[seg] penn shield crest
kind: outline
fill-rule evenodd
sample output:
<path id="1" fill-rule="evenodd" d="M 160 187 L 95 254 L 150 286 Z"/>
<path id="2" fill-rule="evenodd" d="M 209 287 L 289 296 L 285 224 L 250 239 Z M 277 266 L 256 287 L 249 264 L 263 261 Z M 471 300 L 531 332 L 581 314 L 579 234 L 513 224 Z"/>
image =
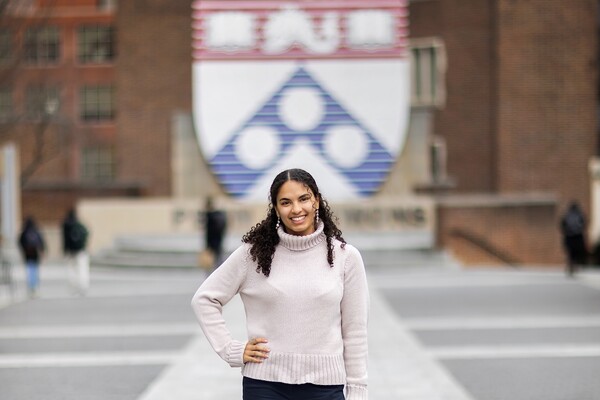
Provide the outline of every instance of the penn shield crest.
<path id="1" fill-rule="evenodd" d="M 406 0 L 293 1 L 289 2 L 269 1 L 222 0 L 218 1 L 196 1 L 193 5 L 193 106 L 194 122 L 201 149 L 213 172 L 227 192 L 234 197 L 263 200 L 274 175 L 284 169 L 295 167 L 306 169 L 316 178 L 328 199 L 349 199 L 373 195 L 385 180 L 404 144 L 409 113 L 409 65 L 407 55 L 408 16 Z"/>

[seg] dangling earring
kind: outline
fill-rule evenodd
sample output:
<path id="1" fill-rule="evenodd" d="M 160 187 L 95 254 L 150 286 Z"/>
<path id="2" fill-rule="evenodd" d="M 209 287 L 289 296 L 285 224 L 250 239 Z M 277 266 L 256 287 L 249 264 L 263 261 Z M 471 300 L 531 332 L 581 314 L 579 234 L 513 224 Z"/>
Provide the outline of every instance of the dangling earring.
<path id="1" fill-rule="evenodd" d="M 319 209 L 316 209 L 315 223 L 315 227 L 319 227 L 318 226 L 320 222 L 319 213 Z"/>
<path id="2" fill-rule="evenodd" d="M 281 222 L 280 218 L 279 217 L 277 218 L 276 227 L 275 226 L 276 230 L 278 230 L 280 226 Z"/>

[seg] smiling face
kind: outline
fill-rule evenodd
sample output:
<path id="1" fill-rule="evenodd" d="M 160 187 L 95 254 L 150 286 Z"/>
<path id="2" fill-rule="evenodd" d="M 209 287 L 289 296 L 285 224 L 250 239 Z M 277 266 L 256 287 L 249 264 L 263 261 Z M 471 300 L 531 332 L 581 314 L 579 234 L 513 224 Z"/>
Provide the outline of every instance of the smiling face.
<path id="1" fill-rule="evenodd" d="M 301 236 L 308 235 L 315 232 L 315 219 L 316 211 L 319 206 L 319 199 L 315 197 L 309 187 L 299 182 L 293 180 L 289 180 L 280 187 L 276 200 L 275 209 L 284 226 L 286 233 Z"/>

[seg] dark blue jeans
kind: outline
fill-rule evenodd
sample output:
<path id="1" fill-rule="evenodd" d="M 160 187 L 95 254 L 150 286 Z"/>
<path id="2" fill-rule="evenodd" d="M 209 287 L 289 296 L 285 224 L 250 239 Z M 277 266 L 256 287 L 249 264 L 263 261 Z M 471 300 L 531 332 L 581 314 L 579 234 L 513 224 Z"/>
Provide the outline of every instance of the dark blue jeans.
<path id="1" fill-rule="evenodd" d="M 317 385 L 309 383 L 303 384 L 290 384 L 251 379 L 252 378 L 243 377 L 243 400 L 345 400 L 343 392 L 344 385 Z"/>

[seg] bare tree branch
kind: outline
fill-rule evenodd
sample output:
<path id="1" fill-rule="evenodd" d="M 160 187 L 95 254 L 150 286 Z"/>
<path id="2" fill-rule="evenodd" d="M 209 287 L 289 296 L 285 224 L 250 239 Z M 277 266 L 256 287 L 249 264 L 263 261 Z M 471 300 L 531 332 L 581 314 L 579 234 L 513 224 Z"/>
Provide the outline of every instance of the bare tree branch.
<path id="1" fill-rule="evenodd" d="M 26 135 L 33 135 L 33 148 L 28 149 L 34 153 L 31 160 L 22 170 L 21 181 L 24 185 L 43 164 L 60 155 L 64 147 L 62 131 L 58 126 L 61 120 L 57 114 L 59 97 L 50 98 L 47 93 L 43 93 L 35 104 L 25 104 L 25 108 L 34 106 L 36 110 L 25 109 L 20 113 L 13 112 L 11 116 L 0 122 L 0 144 L 15 137 L 16 132 L 19 136 L 19 140 L 26 140 Z M 12 88 L 10 84 L 18 80 L 25 58 L 24 46 L 25 32 L 30 27 L 44 27 L 52 11 L 51 2 L 48 7 L 39 8 L 34 0 L 0 0 L 0 35 L 5 35 L 3 40 L 8 40 L 8 46 L 0 47 L 0 51 L 9 53 L 0 53 L 0 87 Z M 58 135 L 56 139 L 57 145 L 51 146 L 52 141 L 48 141 L 52 134 Z M 39 120 L 37 122 L 28 115 L 32 110 Z M 51 105 L 54 110 L 48 110 Z"/>

